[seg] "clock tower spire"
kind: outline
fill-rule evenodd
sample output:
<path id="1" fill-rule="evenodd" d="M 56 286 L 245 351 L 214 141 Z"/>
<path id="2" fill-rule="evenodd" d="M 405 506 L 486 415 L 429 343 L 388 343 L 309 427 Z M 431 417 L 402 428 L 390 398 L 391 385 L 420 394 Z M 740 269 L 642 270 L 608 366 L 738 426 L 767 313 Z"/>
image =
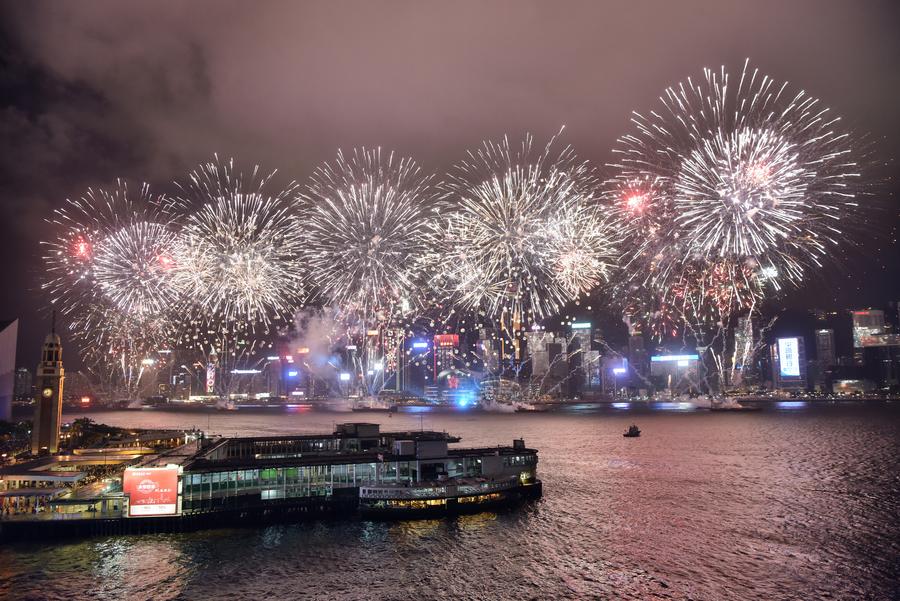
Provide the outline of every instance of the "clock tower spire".
<path id="1" fill-rule="evenodd" d="M 64 370 L 61 356 L 62 352 L 61 341 L 55 330 L 55 311 L 53 312 L 51 331 L 45 339 L 42 349 L 42 356 L 36 372 L 36 386 L 37 394 L 32 432 L 31 452 L 36 455 L 45 452 L 52 454 L 58 453 L 59 445 L 63 390 Z"/>

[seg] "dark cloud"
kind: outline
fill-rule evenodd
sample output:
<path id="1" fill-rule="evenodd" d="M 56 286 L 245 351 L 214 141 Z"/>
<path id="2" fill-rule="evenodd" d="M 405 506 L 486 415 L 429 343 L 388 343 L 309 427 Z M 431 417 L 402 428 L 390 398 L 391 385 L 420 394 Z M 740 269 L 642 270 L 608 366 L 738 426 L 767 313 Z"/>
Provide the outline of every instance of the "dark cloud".
<path id="1" fill-rule="evenodd" d="M 3 6 L 0 76 L 0 236 L 8 257 L 3 274 L 9 290 L 0 313 L 23 316 L 23 338 L 37 338 L 42 328 L 33 309 L 41 302 L 34 286 L 42 218 L 65 198 L 122 176 L 164 186 L 215 152 L 281 170 L 285 178 L 304 179 L 316 163 L 331 158 L 339 146 L 379 145 L 415 156 L 429 168 L 440 172 L 483 138 L 530 131 L 545 137 L 567 125 L 566 139 L 584 156 L 602 165 L 615 138 L 627 130 L 630 110 L 652 108 L 662 89 L 708 66 L 738 69 L 746 56 L 765 72 L 826 100 L 854 128 L 871 133 L 882 156 L 897 156 L 900 144 L 898 12 L 894 2 L 765 1 L 747 2 L 268 2 L 5 2 Z M 835 298 L 834 302 L 879 303 L 900 295 L 897 266 L 881 268 L 874 259 L 852 272 L 861 289 Z M 880 241 L 881 252 L 896 259 L 897 246 Z M 30 350 L 19 362 L 33 363 Z M 896 209 L 886 221 L 895 228 Z"/>

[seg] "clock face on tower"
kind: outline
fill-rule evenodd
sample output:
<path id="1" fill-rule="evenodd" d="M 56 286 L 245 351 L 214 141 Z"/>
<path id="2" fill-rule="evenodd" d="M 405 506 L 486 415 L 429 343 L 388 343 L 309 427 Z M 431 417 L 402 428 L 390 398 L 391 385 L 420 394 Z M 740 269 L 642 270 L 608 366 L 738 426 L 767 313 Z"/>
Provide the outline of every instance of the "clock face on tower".
<path id="1" fill-rule="evenodd" d="M 53 389 L 48 387 L 43 389 L 42 394 L 44 398 L 50 398 L 53 394 Z"/>

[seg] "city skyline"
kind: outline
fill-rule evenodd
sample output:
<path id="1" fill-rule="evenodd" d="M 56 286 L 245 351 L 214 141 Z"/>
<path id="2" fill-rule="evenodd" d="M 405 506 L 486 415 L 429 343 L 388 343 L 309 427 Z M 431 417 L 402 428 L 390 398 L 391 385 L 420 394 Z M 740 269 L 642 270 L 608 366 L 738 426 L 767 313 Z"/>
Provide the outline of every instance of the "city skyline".
<path id="1" fill-rule="evenodd" d="M 227 22 L 178 20 L 164 10 L 155 22 L 136 21 L 127 8 L 111 9 L 112 19 L 89 19 L 90 9 L 69 14 L 73 37 L 96 27 L 106 31 L 99 46 L 67 46 L 65 54 L 45 33 L 61 26 L 61 12 L 38 4 L 33 9 L 9 8 L 9 23 L 22 24 L 8 37 L 5 92 L 8 126 L 23 149 L 1 170 L 10 180 L 5 239 L 19 260 L 5 264 L 16 294 L 5 297 L 0 310 L 20 319 L 21 364 L 30 365 L 47 318 L 37 312 L 42 296 L 35 286 L 40 269 L 36 232 L 47 228 L 41 221 L 68 197 L 78 197 L 87 186 L 108 186 L 119 174 L 137 181 L 144 179 L 170 193 L 172 174 L 209 158 L 213 152 L 232 153 L 247 165 L 257 161 L 280 171 L 279 178 L 301 180 L 338 148 L 379 145 L 415 156 L 429 172 L 443 173 L 477 140 L 530 131 L 544 139 L 566 124 L 565 141 L 603 171 L 615 139 L 628 130 L 629 110 L 647 110 L 664 87 L 697 73 L 700 67 L 724 64 L 735 71 L 748 55 L 756 67 L 825 99 L 853 129 L 869 136 L 876 163 L 890 160 L 898 147 L 892 111 L 864 105 L 896 97 L 897 74 L 875 56 L 863 56 L 883 46 L 866 45 L 856 54 L 839 50 L 852 47 L 854 29 L 836 12 L 814 22 L 824 32 L 840 28 L 843 36 L 809 35 L 808 43 L 820 52 L 791 58 L 779 51 L 799 42 L 795 37 L 777 36 L 779 25 L 765 24 L 778 44 L 744 43 L 706 41 L 696 48 L 679 44 L 687 54 L 676 59 L 652 50 L 677 39 L 670 27 L 651 37 L 656 45 L 628 58 L 643 68 L 624 70 L 603 53 L 561 45 L 540 57 L 546 65 L 566 64 L 565 78 L 550 90 L 547 69 L 534 81 L 527 80 L 529 51 L 519 57 L 515 47 L 488 55 L 493 66 L 517 77 L 535 93 L 513 113 L 496 112 L 513 86 L 496 86 L 482 74 L 459 70 L 471 58 L 446 53 L 447 37 L 435 37 L 439 60 L 453 76 L 419 73 L 418 83 L 458 90 L 460 104 L 452 108 L 439 100 L 424 112 L 397 114 L 393 87 L 378 86 L 381 95 L 368 100 L 349 76 L 373 71 L 367 60 L 302 63 L 297 71 L 278 72 L 274 65 L 284 64 L 264 51 L 243 58 L 249 66 L 268 56 L 275 70 L 248 71 L 260 89 L 280 89 L 295 96 L 308 80 L 334 92 L 350 89 L 347 119 L 314 125 L 300 103 L 294 113 L 271 112 L 263 100 L 247 98 L 239 105 L 225 103 L 231 82 L 219 79 L 221 61 L 229 56 L 217 37 Z M 896 261 L 896 205 L 886 201 L 869 213 L 867 227 L 882 236 L 863 236 L 857 248 L 843 248 L 852 257 L 826 278 L 811 277 L 799 290 L 786 292 L 779 302 L 786 307 L 852 308 L 879 306 L 900 297 Z M 396 60 L 378 63 L 388 76 L 403 64 L 420 65 L 413 57 L 414 34 L 436 27 L 425 10 L 405 11 L 406 27 L 384 51 Z M 719 8 L 692 24 L 696 11 L 676 9 L 670 17 L 695 29 L 715 21 L 718 31 L 746 29 L 745 20 L 757 18 L 744 7 Z M 331 48 L 336 40 L 296 41 L 263 13 L 250 14 L 251 31 L 272 33 L 286 51 Z M 67 137 L 84 141 L 99 161 L 84 165 L 73 146 L 57 147 L 51 124 Z M 530 33 L 540 26 L 541 6 L 514 13 L 515 24 Z M 482 29 L 496 23 L 503 11 L 496 6 L 475 8 Z M 339 35 L 376 35 L 354 18 L 340 22 Z M 611 23 L 622 20 L 623 31 L 609 36 L 619 40 L 631 30 L 630 15 L 598 10 Z M 565 15 L 541 30 L 545 36 L 559 36 L 575 25 Z M 138 41 L 157 27 L 166 43 L 135 46 L 122 35 L 127 31 Z M 118 73 L 128 64 L 133 84 L 150 94 L 137 98 Z M 883 86 L 882 94 L 853 94 L 863 83 Z M 447 129 L 440 121 L 450 115 L 472 125 Z M 873 188 L 886 199 L 894 193 L 895 180 Z M 133 117 L 138 107 L 153 117 L 137 127 Z M 782 20 L 786 27 L 804 12 L 798 5 Z M 835 85 L 834 74 L 858 79 L 856 85 Z M 894 164 L 874 170 L 878 177 L 891 178 Z M 318 19 L 333 20 L 339 15 L 309 8 Z M 123 144 L 140 150 L 137 155 L 110 150 Z M 427 143 L 413 129 L 430 124 Z M 315 115 L 322 99 L 313 95 L 308 106 Z M 45 18 L 42 29 L 25 26 L 35 18 Z M 185 145 L 176 130 L 194 131 Z M 167 64 L 165 75 L 153 70 L 153 64 Z M 273 128 L 272 117 L 280 119 L 289 127 Z M 128 51 L 108 53 L 101 51 L 103 45 Z M 361 120 L 363 115 L 385 115 L 386 119 Z M 170 127 L 187 117 L 187 127 Z M 198 109 L 209 118 L 195 120 Z M 838 39 L 838 44 L 824 44 L 823 39 Z M 80 114 L 79 125 L 69 118 Z M 820 68 L 827 57 L 828 72 Z M 887 46 L 897 42 L 887 35 Z"/>
<path id="2" fill-rule="evenodd" d="M 280 600 L 603 599 L 689 600 L 900 599 L 900 48 L 898 0 L 255 0 L 0 0 L 0 280 L 6 288 L 0 299 L 0 599 L 252 599 Z"/>

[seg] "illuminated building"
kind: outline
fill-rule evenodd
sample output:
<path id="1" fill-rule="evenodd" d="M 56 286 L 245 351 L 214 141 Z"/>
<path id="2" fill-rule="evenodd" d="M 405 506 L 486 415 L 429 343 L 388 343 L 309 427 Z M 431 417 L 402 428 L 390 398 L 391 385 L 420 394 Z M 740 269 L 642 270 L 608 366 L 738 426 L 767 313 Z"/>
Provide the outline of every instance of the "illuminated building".
<path id="1" fill-rule="evenodd" d="M 770 349 L 773 387 L 777 390 L 806 390 L 808 385 L 807 376 L 807 365 L 805 349 L 805 340 L 801 337 L 786 337 L 777 339 L 775 343 L 771 345 Z"/>
<path id="2" fill-rule="evenodd" d="M 885 386 L 891 386 L 897 383 L 900 364 L 897 358 L 897 347 L 900 347 L 900 334 L 893 333 L 885 323 L 884 311 L 872 309 L 851 311 L 853 327 L 853 353 L 854 363 L 858 366 L 865 366 L 873 370 L 872 377 Z"/>
<path id="3" fill-rule="evenodd" d="M 216 381 L 216 374 L 218 359 L 217 355 L 214 353 L 209 356 L 209 361 L 206 366 L 205 377 L 205 388 L 207 396 L 215 393 Z"/>
<path id="4" fill-rule="evenodd" d="M 736 385 L 748 384 L 748 380 L 755 370 L 756 348 L 757 342 L 752 319 L 748 316 L 742 316 L 738 320 L 734 333 L 734 352 L 732 358 L 732 365 L 734 369 L 734 381 L 730 383 Z"/>
<path id="5" fill-rule="evenodd" d="M 31 453 L 38 454 L 46 451 L 53 455 L 59 452 L 60 429 L 63 394 L 64 371 L 61 355 L 62 351 L 60 338 L 55 332 L 55 325 L 45 339 L 42 350 L 42 358 L 36 370 L 36 385 L 37 393 L 33 423 Z"/>
<path id="6" fill-rule="evenodd" d="M 891 332 L 891 328 L 885 324 L 884 311 L 869 309 L 852 311 L 853 327 L 853 340 L 855 348 L 874 347 L 900 346 L 900 334 Z"/>
<path id="7" fill-rule="evenodd" d="M 816 343 L 817 359 L 821 367 L 826 368 L 833 366 L 837 364 L 836 357 L 834 335 L 834 330 L 830 329 L 820 329 L 815 331 Z"/>
<path id="8" fill-rule="evenodd" d="M 629 385 L 630 381 L 630 372 L 627 357 L 608 356 L 603 358 L 602 363 L 602 381 L 604 393 L 613 397 L 617 397 L 619 390 Z"/>
<path id="9" fill-rule="evenodd" d="M 550 366 L 550 374 L 554 377 L 560 379 L 568 377 L 568 359 L 566 342 L 564 338 L 556 338 L 554 342 L 547 344 L 547 349 Z"/>
<path id="10" fill-rule="evenodd" d="M 433 386 L 432 369 L 434 361 L 430 356 L 432 352 L 431 345 L 427 339 L 412 338 L 406 343 L 405 356 L 406 365 L 404 371 L 404 391 L 420 397 L 425 395 L 427 387 Z"/>
<path id="11" fill-rule="evenodd" d="M 837 363 L 837 359 L 835 349 L 834 330 L 830 329 L 817 329 L 814 333 L 815 337 L 816 351 L 816 360 L 811 366 L 812 371 L 809 376 L 815 386 L 816 390 L 823 391 L 829 389 L 829 372 Z"/>
<path id="12" fill-rule="evenodd" d="M 498 350 L 498 343 L 496 330 L 492 328 L 482 328 L 479 332 L 479 341 L 476 348 L 476 354 L 482 365 L 485 373 L 493 375 L 499 374 L 500 368 L 500 354 Z"/>
<path id="13" fill-rule="evenodd" d="M 884 312 L 880 310 L 869 309 L 852 311 L 853 343 L 854 348 L 869 346 L 878 346 L 879 338 L 884 332 L 885 325 Z"/>
<path id="14" fill-rule="evenodd" d="M 648 376 L 649 364 L 649 354 L 646 349 L 644 338 L 641 332 L 635 332 L 629 336 L 628 356 L 630 369 L 641 378 L 645 378 Z"/>
<path id="15" fill-rule="evenodd" d="M 30 370 L 25 367 L 21 367 L 16 370 L 15 377 L 14 398 L 18 400 L 29 400 L 33 399 L 33 378 Z"/>
<path id="16" fill-rule="evenodd" d="M 17 319 L 0 322 L 0 420 L 10 421 L 12 404 L 17 376 L 15 369 L 18 323 Z"/>
<path id="17" fill-rule="evenodd" d="M 696 388 L 698 383 L 700 358 L 699 354 L 679 354 L 677 355 L 659 355 L 650 357 L 650 375 L 665 388 L 673 392 L 681 392 Z"/>
<path id="18" fill-rule="evenodd" d="M 568 367 L 570 373 L 569 394 L 579 394 L 582 389 L 589 388 L 599 380 L 599 353 L 591 350 L 592 339 L 600 337 L 598 331 L 595 335 L 591 322 L 582 321 L 571 323 L 571 333 L 567 348 Z"/>
<path id="19" fill-rule="evenodd" d="M 404 389 L 404 368 L 406 356 L 403 347 L 405 336 L 403 328 L 386 328 L 381 335 L 380 344 L 380 361 L 376 361 L 376 365 L 371 366 L 373 370 L 378 369 L 379 365 L 383 373 L 382 389 L 399 392 Z"/>
<path id="20" fill-rule="evenodd" d="M 456 366 L 456 357 L 459 347 L 459 334 L 435 334 L 434 339 L 434 351 L 433 355 L 434 365 L 434 376 L 436 379 L 438 374 L 445 370 L 452 369 Z"/>
<path id="21" fill-rule="evenodd" d="M 541 378 L 547 375 L 550 367 L 550 363 L 547 345 L 553 341 L 554 337 L 552 333 L 541 330 L 527 332 L 525 335 L 526 341 L 526 348 L 531 370 L 531 374 L 533 378 Z"/>

